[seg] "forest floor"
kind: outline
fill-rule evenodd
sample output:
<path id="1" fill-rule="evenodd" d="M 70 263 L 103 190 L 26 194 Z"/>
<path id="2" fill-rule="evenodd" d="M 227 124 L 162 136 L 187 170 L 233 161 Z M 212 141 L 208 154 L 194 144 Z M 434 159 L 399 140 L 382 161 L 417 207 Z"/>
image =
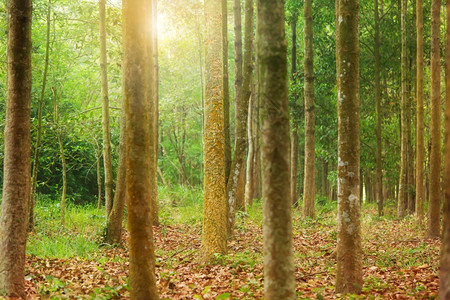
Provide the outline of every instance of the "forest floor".
<path id="1" fill-rule="evenodd" d="M 318 209 L 318 217 L 314 220 L 301 218 L 298 210 L 294 214 L 295 273 L 298 299 L 330 299 L 339 298 L 362 299 L 428 299 L 436 297 L 438 289 L 439 240 L 424 239 L 424 228 L 416 225 L 413 216 L 401 221 L 388 217 L 376 218 L 375 206 L 365 206 L 362 213 L 362 235 L 364 259 L 363 275 L 365 280 L 362 295 L 343 297 L 334 293 L 336 228 L 335 206 L 331 204 Z M 188 208 L 172 207 L 161 213 L 161 226 L 154 228 L 157 262 L 157 285 L 161 299 L 263 299 L 263 246 L 262 242 L 261 205 L 257 204 L 249 215 L 239 214 L 234 238 L 230 241 L 228 254 L 218 257 L 219 264 L 204 267 L 196 261 L 201 239 L 201 206 Z M 129 294 L 127 281 L 128 267 L 128 254 L 126 242 L 120 247 L 115 248 L 107 245 L 99 245 L 98 237 L 88 230 L 71 227 L 53 235 L 68 238 L 65 254 L 39 252 L 46 242 L 37 231 L 30 236 L 31 248 L 28 252 L 26 267 L 26 285 L 29 299 L 59 299 L 63 298 L 104 299 L 127 299 Z M 80 247 L 76 241 L 77 237 L 86 242 L 98 243 L 91 250 L 69 249 Z"/>

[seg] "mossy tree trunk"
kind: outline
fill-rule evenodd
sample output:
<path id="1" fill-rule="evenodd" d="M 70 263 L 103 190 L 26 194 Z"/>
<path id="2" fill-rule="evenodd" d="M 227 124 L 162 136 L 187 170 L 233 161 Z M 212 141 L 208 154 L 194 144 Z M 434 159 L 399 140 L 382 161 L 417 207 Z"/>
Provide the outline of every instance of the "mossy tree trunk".
<path id="1" fill-rule="evenodd" d="M 129 270 L 130 294 L 131 299 L 158 299 L 156 286 L 154 245 L 153 238 L 152 217 L 151 186 L 151 175 L 150 122 L 148 87 L 150 81 L 148 67 L 148 44 L 154 42 L 148 39 L 148 33 L 144 29 L 149 27 L 148 16 L 152 7 L 147 0 L 123 0 L 123 47 L 124 51 L 123 76 L 126 123 L 126 189 L 128 212 L 128 219 L 130 262 Z"/>
<path id="2" fill-rule="evenodd" d="M 416 40 L 417 48 L 417 54 L 416 61 L 417 59 L 416 92 L 417 105 L 416 116 L 417 120 L 416 127 L 416 203 L 416 212 L 417 222 L 421 225 L 424 221 L 424 201 L 425 197 L 424 188 L 424 158 L 425 154 L 424 145 L 424 74 L 423 47 L 423 0 L 416 0 L 416 12 L 417 42 Z"/>
<path id="3" fill-rule="evenodd" d="M 31 30 L 32 8 L 31 0 L 9 0 L 8 5 L 9 16 L 8 27 L 7 56 L 7 83 L 6 114 L 4 142 L 4 171 L 0 226 L 0 290 L 9 297 L 25 297 L 25 254 L 27 233 L 28 205 L 30 198 L 30 174 L 31 170 L 30 153 L 30 114 L 31 92 Z"/>
<path id="4" fill-rule="evenodd" d="M 437 238 L 440 236 L 440 186 L 441 156 L 440 129 L 441 131 L 440 120 L 440 103 L 441 99 L 440 94 L 440 14 L 441 0 L 432 0 L 431 9 L 431 98 L 431 109 L 430 140 L 431 144 L 430 161 L 430 184 L 429 207 L 428 229 L 427 236 Z"/>
<path id="5" fill-rule="evenodd" d="M 204 200 L 203 223 L 202 241 L 200 253 L 200 261 L 203 263 L 209 263 L 213 261 L 216 253 L 223 254 L 227 253 L 227 205 L 225 191 L 226 193 L 224 147 L 224 123 L 223 100 L 222 90 L 223 86 L 222 41 L 222 19 L 221 0 L 205 0 L 204 5 L 206 27 L 205 40 L 205 63 L 206 67 L 205 72 L 205 119 L 204 142 Z"/>
<path id="6" fill-rule="evenodd" d="M 109 99 L 108 90 L 107 61 L 106 34 L 106 0 L 99 0 L 99 32 L 100 54 L 101 87 L 102 109 L 102 120 L 103 142 L 103 156 L 105 179 L 105 195 L 106 217 L 110 214 L 113 204 L 113 175 L 111 157 L 111 138 L 109 121 Z"/>
<path id="7" fill-rule="evenodd" d="M 312 0 L 305 0 L 304 5 L 304 47 L 305 51 L 304 58 L 304 67 L 305 73 L 304 77 L 305 111 L 305 161 L 303 205 L 303 216 L 308 217 L 315 218 L 315 137 L 314 94 L 314 80 L 313 57 L 313 29 Z"/>
<path id="8" fill-rule="evenodd" d="M 363 282 L 362 275 L 362 258 L 360 216 L 360 178 L 359 174 L 360 166 L 360 122 L 359 117 L 359 42 L 358 35 L 359 13 L 359 0 L 339 0 L 337 39 L 337 75 L 338 97 L 337 105 L 338 113 L 338 227 L 336 293 L 357 293 L 361 291 Z"/>
<path id="9" fill-rule="evenodd" d="M 407 103 L 408 99 L 407 90 L 407 59 L 406 26 L 407 4 L 407 0 L 401 0 L 401 152 L 400 173 L 398 197 L 397 216 L 398 218 L 402 218 L 406 215 L 407 201 L 407 169 L 408 165 L 407 150 L 408 145 L 407 130 Z"/>
<path id="10" fill-rule="evenodd" d="M 287 48 L 285 28 L 284 1 L 278 0 L 269 1 L 258 0 L 258 52 L 260 68 L 261 96 L 262 144 L 263 178 L 263 225 L 264 247 L 264 289 L 265 299 L 296 299 L 293 253 L 292 237 L 291 200 L 289 192 L 290 182 L 290 140 L 287 77 Z"/>

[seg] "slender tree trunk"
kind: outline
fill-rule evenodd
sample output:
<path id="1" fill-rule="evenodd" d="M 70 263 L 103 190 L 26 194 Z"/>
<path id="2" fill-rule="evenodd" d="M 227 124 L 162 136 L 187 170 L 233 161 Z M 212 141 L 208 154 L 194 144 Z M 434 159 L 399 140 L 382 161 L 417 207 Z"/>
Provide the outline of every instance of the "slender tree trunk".
<path id="1" fill-rule="evenodd" d="M 242 92 L 243 71 L 242 70 L 243 61 L 242 54 L 242 24 L 241 17 L 242 19 L 241 13 L 242 15 L 241 8 L 241 0 L 234 0 L 233 12 L 234 16 L 234 29 L 235 39 L 234 43 L 235 53 L 235 83 L 234 81 L 235 89 L 235 107 L 238 107 Z M 235 120 L 238 116 L 238 111 L 236 108 L 235 113 Z M 228 180 L 227 176 L 225 180 Z"/>
<path id="2" fill-rule="evenodd" d="M 249 100 L 251 93 L 252 60 L 253 20 L 253 7 L 254 5 L 253 0 L 245 0 L 245 29 L 244 52 L 244 73 L 240 99 L 237 105 L 236 131 L 234 157 L 231 166 L 230 176 L 227 182 L 228 212 L 228 233 L 232 235 L 236 210 L 239 202 L 239 198 L 243 199 L 243 195 L 238 195 L 238 190 L 242 191 L 244 190 L 239 188 L 244 185 L 243 178 L 244 174 L 243 170 L 245 153 L 247 145 L 247 130 L 248 108 Z"/>
<path id="3" fill-rule="evenodd" d="M 99 210 L 101 209 L 102 199 L 102 186 L 101 173 L 100 160 L 101 156 L 99 146 L 97 140 L 95 140 L 96 145 L 95 146 L 96 162 L 97 186 L 98 190 L 98 194 L 97 209 Z"/>
<path id="4" fill-rule="evenodd" d="M 381 124 L 382 120 L 381 107 L 381 93 L 380 70 L 380 34 L 379 25 L 380 21 L 379 16 L 378 0 L 374 0 L 375 29 L 374 51 L 375 63 L 375 81 L 376 123 L 376 191 L 376 199 L 378 210 L 378 216 L 382 217 L 383 213 L 383 205 L 382 192 L 383 188 L 382 167 L 382 138 L 381 140 L 382 133 Z"/>
<path id="5" fill-rule="evenodd" d="M 122 111 L 120 125 L 119 159 L 117 179 L 116 180 L 116 188 L 114 197 L 113 206 L 111 212 L 108 216 L 107 221 L 107 228 L 106 239 L 109 244 L 117 244 L 121 242 L 122 232 L 122 226 L 125 202 L 126 202 L 126 132 L 126 124 L 125 109 L 123 101 L 122 104 Z"/>
<path id="6" fill-rule="evenodd" d="M 291 138 L 291 150 L 290 154 L 291 160 L 291 166 L 290 173 L 291 171 L 290 178 L 291 182 L 290 191 L 291 202 L 294 207 L 298 207 L 297 187 L 298 155 L 298 148 L 299 138 L 298 129 L 296 128 L 292 131 Z"/>
<path id="7" fill-rule="evenodd" d="M 360 164 L 359 157 L 360 153 L 359 86 L 359 43 L 358 34 L 359 12 L 359 0 L 339 0 L 337 40 L 337 61 L 338 99 L 337 104 L 338 112 L 338 228 L 337 261 L 336 293 L 357 293 L 361 291 L 363 282 L 362 275 L 362 253 L 361 242 L 359 184 L 360 186 L 359 172 Z"/>
<path id="8" fill-rule="evenodd" d="M 156 0 L 147 0 L 148 10 L 148 20 L 151 30 L 148 31 L 148 40 L 152 42 L 147 44 L 148 54 L 148 89 L 147 95 L 149 104 L 149 114 L 150 122 L 149 120 L 150 148 L 150 185 L 152 208 L 152 224 L 158 226 L 159 226 L 157 196 L 158 198 L 157 185 L 157 163 L 158 141 L 158 103 L 157 96 L 158 92 L 157 88 L 158 84 L 157 60 L 156 51 L 157 53 L 156 38 L 156 5 L 155 7 Z M 184 173 L 184 179 L 186 176 Z"/>
<path id="9" fill-rule="evenodd" d="M 444 161 L 445 168 L 444 175 L 444 192 L 445 196 L 444 205 L 444 216 L 443 233 L 441 251 L 441 256 L 439 276 L 440 277 L 439 300 L 445 300 L 450 298 L 450 28 L 448 25 L 446 28 L 445 71 L 446 105 L 445 112 L 445 140 L 444 144 L 445 148 Z M 446 1 L 446 16 L 447 20 L 450 20 L 450 1 Z"/>
<path id="10" fill-rule="evenodd" d="M 129 280 L 131 289 L 130 294 L 131 299 L 158 299 L 155 274 L 155 261 L 152 222 L 152 203 L 148 200 L 152 198 L 150 170 L 151 161 L 150 144 L 150 126 L 148 98 L 149 73 L 148 68 L 148 50 L 147 43 L 154 42 L 148 39 L 148 33 L 144 29 L 149 27 L 148 16 L 148 11 L 151 7 L 146 0 L 123 0 L 123 34 L 124 52 L 123 75 L 126 122 L 126 190 L 128 210 L 128 227 L 130 235 L 129 243 L 130 253 Z"/>
<path id="11" fill-rule="evenodd" d="M 297 183 L 297 175 L 299 156 L 298 158 L 299 149 L 298 145 L 299 141 L 297 124 L 294 124 L 291 136 L 291 181 L 290 192 L 292 204 L 296 207 L 298 206 Z M 296 84 L 297 62 L 297 15 L 295 12 L 292 17 L 291 26 L 292 39 L 291 66 L 291 78 L 294 85 Z M 297 102 L 298 98 L 296 92 L 294 92 L 295 101 Z"/>
<path id="12" fill-rule="evenodd" d="M 222 35 L 223 59 L 222 57 L 223 65 L 223 80 L 224 114 L 225 143 L 225 179 L 229 178 L 232 160 L 231 153 L 230 121 L 230 102 L 229 87 L 229 83 L 228 50 L 228 13 L 227 0 L 222 0 Z"/>
<path id="13" fill-rule="evenodd" d="M 417 120 L 416 127 L 416 200 L 416 212 L 417 222 L 421 225 L 424 221 L 424 202 L 425 198 L 424 185 L 424 158 L 425 154 L 424 145 L 424 73 L 423 50 L 423 0 L 416 0 L 416 14 L 417 22 L 416 20 L 417 32 L 417 74 L 416 78 L 417 82 L 416 87 L 416 93 L 417 105 L 416 116 Z"/>
<path id="14" fill-rule="evenodd" d="M 289 194 L 290 181 L 289 167 L 290 163 L 289 146 L 289 116 L 287 78 L 287 51 L 285 31 L 284 2 L 279 0 L 269 1 L 258 0 L 258 51 L 260 66 L 262 121 L 262 159 L 265 163 L 263 165 L 263 199 L 264 269 L 264 289 L 265 299 L 296 299 L 292 237 L 291 206 L 292 202 Z"/>
<path id="15" fill-rule="evenodd" d="M 106 0 L 99 0 L 99 24 L 100 22 L 99 31 L 100 53 L 101 88 L 102 108 L 102 119 L 103 141 L 103 157 L 105 177 L 105 196 L 106 216 L 110 214 L 113 204 L 113 175 L 111 157 L 111 141 L 109 119 L 109 103 L 108 88 L 107 65 L 106 35 Z"/>
<path id="16" fill-rule="evenodd" d="M 204 162 L 204 201 L 202 243 L 200 253 L 200 261 L 204 263 L 208 263 L 214 260 L 216 253 L 223 254 L 227 253 L 227 211 L 224 150 L 224 119 L 222 87 L 223 89 L 222 78 L 223 67 L 222 60 L 222 25 L 221 0 L 205 0 L 204 4 L 206 27 L 205 44 L 206 52 L 205 63 L 207 67 L 205 70 L 205 101 Z"/>
<path id="17" fill-rule="evenodd" d="M 304 45 L 305 49 L 304 60 L 304 67 L 305 73 L 304 78 L 305 92 L 304 90 L 305 98 L 305 159 L 304 186 L 303 209 L 303 216 L 308 217 L 315 218 L 315 132 L 314 99 L 314 80 L 313 57 L 313 25 L 312 4 L 312 0 L 305 0 L 304 5 Z"/>
<path id="18" fill-rule="evenodd" d="M 432 0 L 431 9 L 431 98 L 431 113 L 430 136 L 431 141 L 430 164 L 430 197 L 429 201 L 428 236 L 438 238 L 440 235 L 440 179 L 441 165 L 440 120 L 440 34 L 440 14 L 441 0 Z"/>
<path id="19" fill-rule="evenodd" d="M 255 182 L 254 173 L 255 147 L 255 140 L 254 133 L 255 129 L 254 127 L 255 105 L 256 98 L 255 95 L 255 90 L 253 87 L 253 91 L 249 102 L 248 123 L 247 133 L 248 143 L 248 152 L 246 166 L 247 164 L 246 173 L 245 196 L 245 211 L 249 210 L 253 203 L 254 191 L 254 180 Z"/>
<path id="20" fill-rule="evenodd" d="M 53 120 L 58 141 L 59 146 L 60 158 L 61 159 L 63 183 L 62 188 L 60 204 L 60 222 L 63 226 L 65 223 L 65 211 L 66 201 L 67 179 L 67 171 L 66 160 L 64 150 L 64 146 L 62 138 L 62 130 L 60 126 L 59 119 L 58 96 L 55 87 L 52 87 L 53 97 L 53 109 L 54 107 L 53 116 Z"/>
<path id="21" fill-rule="evenodd" d="M 41 141 L 42 131 L 42 114 L 43 108 L 45 101 L 45 91 L 47 79 L 48 67 L 49 63 L 50 41 L 50 28 L 51 22 L 50 18 L 51 14 L 51 1 L 49 1 L 47 11 L 47 20 L 46 43 L 46 47 L 44 69 L 43 75 L 41 92 L 39 101 L 38 114 L 38 121 L 37 136 L 34 154 L 34 160 L 32 170 L 31 185 L 30 206 L 29 211 L 28 230 L 32 231 L 34 227 L 34 211 L 36 200 L 37 173 L 39 165 L 39 157 Z"/>
<path id="22" fill-rule="evenodd" d="M 24 278 L 25 266 L 25 253 L 27 233 L 28 205 L 30 198 L 30 173 L 31 169 L 30 154 L 31 143 L 30 138 L 31 71 L 31 30 L 32 8 L 31 0 L 9 0 L 7 6 L 9 11 L 7 53 L 7 83 L 6 114 L 4 144 L 4 170 L 0 225 L 0 290 L 9 297 L 25 297 L 25 282 Z"/>
<path id="23" fill-rule="evenodd" d="M 401 55 L 401 127 L 401 164 L 399 186 L 397 214 L 398 218 L 402 218 L 406 215 L 407 201 L 407 160 L 407 150 L 408 146 L 407 131 L 407 103 L 408 99 L 407 90 L 407 59 L 406 26 L 407 4 L 407 0 L 401 0 L 401 42 L 402 46 Z"/>

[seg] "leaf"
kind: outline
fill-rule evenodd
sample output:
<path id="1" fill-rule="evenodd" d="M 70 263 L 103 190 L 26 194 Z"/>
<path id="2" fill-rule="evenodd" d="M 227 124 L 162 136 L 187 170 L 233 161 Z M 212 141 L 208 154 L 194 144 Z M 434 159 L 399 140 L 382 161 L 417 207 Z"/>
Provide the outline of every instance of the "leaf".
<path id="1" fill-rule="evenodd" d="M 229 299 L 231 294 L 229 293 L 223 293 L 219 295 L 216 297 L 216 300 L 219 299 Z"/>

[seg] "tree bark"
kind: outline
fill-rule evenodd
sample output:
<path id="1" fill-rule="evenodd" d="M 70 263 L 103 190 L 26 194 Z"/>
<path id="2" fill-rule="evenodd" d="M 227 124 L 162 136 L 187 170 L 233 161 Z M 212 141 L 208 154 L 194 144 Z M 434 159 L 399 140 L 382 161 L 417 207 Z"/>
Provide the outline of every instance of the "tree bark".
<path id="1" fill-rule="evenodd" d="M 247 132 L 248 110 L 249 100 L 251 93 L 252 59 L 253 22 L 254 6 L 253 0 L 245 0 L 245 25 L 244 48 L 244 72 L 241 90 L 241 97 L 237 103 L 236 133 L 235 142 L 234 157 L 231 166 L 230 176 L 227 181 L 228 213 L 228 232 L 231 236 L 232 234 L 237 206 L 240 201 L 239 200 L 243 195 L 238 195 L 239 188 L 243 186 L 244 167 L 244 159 L 247 146 Z"/>
<path id="2" fill-rule="evenodd" d="M 126 120 L 124 102 L 122 102 L 122 111 L 120 125 L 119 159 L 117 179 L 116 180 L 116 188 L 114 197 L 113 206 L 111 212 L 108 216 L 107 221 L 107 226 L 106 239 L 109 244 L 118 244 L 121 242 L 122 232 L 122 226 L 125 202 L 126 202 Z"/>
<path id="3" fill-rule="evenodd" d="M 359 12 L 359 0 L 339 0 L 337 39 L 337 64 L 338 98 L 337 104 L 338 114 L 338 227 L 337 260 L 336 293 L 357 293 L 361 291 L 363 282 L 362 275 L 362 260 L 359 187 L 360 183 L 359 173 L 360 165 L 360 138 L 359 93 L 359 43 L 358 34 Z"/>
<path id="4" fill-rule="evenodd" d="M 204 5 L 206 23 L 205 44 L 206 51 L 205 64 L 207 67 L 205 70 L 205 120 L 204 143 L 204 200 L 203 223 L 202 241 L 200 253 L 200 261 L 203 263 L 209 263 L 213 261 L 216 253 L 222 254 L 226 254 L 227 250 L 227 204 L 225 195 L 226 189 L 225 174 L 224 143 L 224 123 L 223 100 L 222 90 L 223 86 L 222 79 L 223 66 L 222 61 L 222 25 L 221 0 L 205 0 Z"/>
<path id="5" fill-rule="evenodd" d="M 156 18 L 157 14 L 156 9 L 156 0 L 148 0 L 148 20 L 150 29 L 148 32 L 149 34 L 148 39 L 153 42 L 147 44 L 149 65 L 148 70 L 148 90 L 147 94 L 149 105 L 149 116 L 150 120 L 149 124 L 150 142 L 150 184 L 152 208 L 152 219 L 153 225 L 158 226 L 159 224 L 157 199 L 158 195 L 157 186 L 157 165 L 158 143 L 158 80 L 157 55 Z"/>
<path id="6" fill-rule="evenodd" d="M 431 103 L 431 109 L 430 140 L 431 144 L 430 161 L 430 190 L 428 228 L 427 236 L 438 238 L 440 235 L 440 178 L 441 166 L 440 119 L 440 33 L 440 14 L 441 0 L 432 0 L 431 9 L 431 95 L 430 99 Z"/>
<path id="7" fill-rule="evenodd" d="M 296 299 L 292 238 L 291 201 L 289 193 L 290 181 L 289 164 L 290 166 L 289 143 L 289 116 L 287 78 L 287 47 L 285 31 L 284 1 L 268 1 L 258 0 L 258 51 L 260 66 L 261 94 L 262 142 L 263 178 L 263 199 L 264 271 L 264 289 L 265 299 Z"/>
<path id="8" fill-rule="evenodd" d="M 95 150 L 96 160 L 97 188 L 98 192 L 97 205 L 97 209 L 99 210 L 101 209 L 102 199 L 102 186 L 101 173 L 100 160 L 101 156 L 99 146 L 97 140 L 95 140 Z"/>
<path id="9" fill-rule="evenodd" d="M 232 160 L 231 153 L 230 121 L 230 102 L 229 87 L 229 83 L 228 50 L 228 13 L 227 0 L 222 0 L 222 35 L 223 59 L 222 57 L 223 65 L 223 77 L 224 117 L 225 141 L 225 179 L 229 178 Z"/>
<path id="10" fill-rule="evenodd" d="M 381 93 L 380 70 L 380 32 L 379 25 L 380 21 L 379 14 L 378 1 L 380 0 L 375 0 L 374 4 L 375 26 L 374 54 L 375 62 L 375 81 L 376 123 L 376 191 L 376 199 L 379 217 L 383 216 L 383 203 L 382 192 L 383 188 L 382 167 L 382 139 L 381 141 L 382 133 L 381 124 L 382 120 L 381 109 Z"/>
<path id="11" fill-rule="evenodd" d="M 101 91 L 102 105 L 102 119 L 103 141 L 103 157 L 105 177 L 105 195 L 106 217 L 110 214 L 113 204 L 113 175 L 111 157 L 111 140 L 109 120 L 109 101 L 108 88 L 107 65 L 106 35 L 106 0 L 99 0 L 99 32 L 100 54 Z"/>
<path id="12" fill-rule="evenodd" d="M 248 126 L 247 130 L 248 146 L 248 152 L 246 166 L 247 164 L 246 171 L 245 198 L 245 211 L 249 210 L 253 203 L 254 191 L 254 171 L 255 149 L 255 140 L 254 133 L 255 129 L 254 125 L 255 107 L 255 99 L 256 101 L 255 92 L 254 88 L 249 102 L 248 115 Z"/>
<path id="13" fill-rule="evenodd" d="M 148 34 L 144 28 L 148 28 L 148 11 L 151 7 L 146 0 L 123 0 L 123 36 L 124 52 L 123 75 L 126 122 L 126 190 L 128 210 L 128 227 L 130 235 L 129 244 L 130 253 L 129 280 L 131 289 L 130 294 L 131 299 L 158 299 L 155 274 L 155 262 L 152 221 L 152 207 L 150 186 L 153 179 L 150 175 L 151 156 L 150 149 L 150 128 L 148 92 L 149 75 L 148 66 L 148 50 L 147 43 L 154 42 L 148 39 Z"/>
<path id="14" fill-rule="evenodd" d="M 30 197 L 30 173 L 31 169 L 30 154 L 30 113 L 31 91 L 31 30 L 32 8 L 31 0 L 10 0 L 8 4 L 9 16 L 7 50 L 7 90 L 5 131 L 4 142 L 5 146 L 4 153 L 4 168 L 3 189 L 1 209 L 0 228 L 0 290 L 10 297 L 25 297 L 25 282 L 24 278 L 25 266 L 25 253 L 27 233 L 27 223 L 28 205 Z"/>
<path id="15" fill-rule="evenodd" d="M 315 123 L 314 108 L 314 80 L 313 57 L 313 25 L 312 4 L 312 0 L 305 0 L 304 5 L 304 45 L 305 49 L 304 60 L 304 76 L 305 112 L 305 160 L 303 210 L 303 215 L 307 217 L 315 218 Z"/>
<path id="16" fill-rule="evenodd" d="M 441 250 L 440 271 L 439 269 L 440 286 L 438 299 L 443 300 L 450 298 L 450 28 L 448 25 L 446 28 L 445 71 L 445 87 L 446 91 L 445 122 L 444 161 L 445 168 L 444 173 L 444 215 L 443 232 Z M 450 1 L 446 1 L 446 16 L 447 20 L 450 20 Z"/>
<path id="17" fill-rule="evenodd" d="M 408 145 L 407 132 L 407 103 L 408 99 L 407 90 L 407 55 L 406 30 L 407 0 L 401 0 L 401 65 L 401 163 L 398 198 L 397 217 L 402 218 L 406 215 L 407 201 L 407 149 Z"/>
<path id="18" fill-rule="evenodd" d="M 423 0 L 416 0 L 416 14 L 417 22 L 416 20 L 417 32 L 417 74 L 416 78 L 417 82 L 416 87 L 416 93 L 417 105 L 416 116 L 417 120 L 416 127 L 416 192 L 416 212 L 417 222 L 421 225 L 424 221 L 424 202 L 425 198 L 424 185 L 424 158 L 425 154 L 424 145 L 424 72 L 423 49 Z"/>
<path id="19" fill-rule="evenodd" d="M 297 175 L 299 156 L 299 152 L 298 141 L 299 135 L 298 131 L 297 124 L 294 124 L 291 136 L 291 180 L 290 193 L 292 205 L 296 207 L 298 206 L 297 181 Z M 296 84 L 297 62 L 297 15 L 295 12 L 292 17 L 291 26 L 292 39 L 291 66 L 291 78 L 294 85 Z M 298 98 L 296 92 L 294 92 L 295 101 L 297 102 Z"/>

